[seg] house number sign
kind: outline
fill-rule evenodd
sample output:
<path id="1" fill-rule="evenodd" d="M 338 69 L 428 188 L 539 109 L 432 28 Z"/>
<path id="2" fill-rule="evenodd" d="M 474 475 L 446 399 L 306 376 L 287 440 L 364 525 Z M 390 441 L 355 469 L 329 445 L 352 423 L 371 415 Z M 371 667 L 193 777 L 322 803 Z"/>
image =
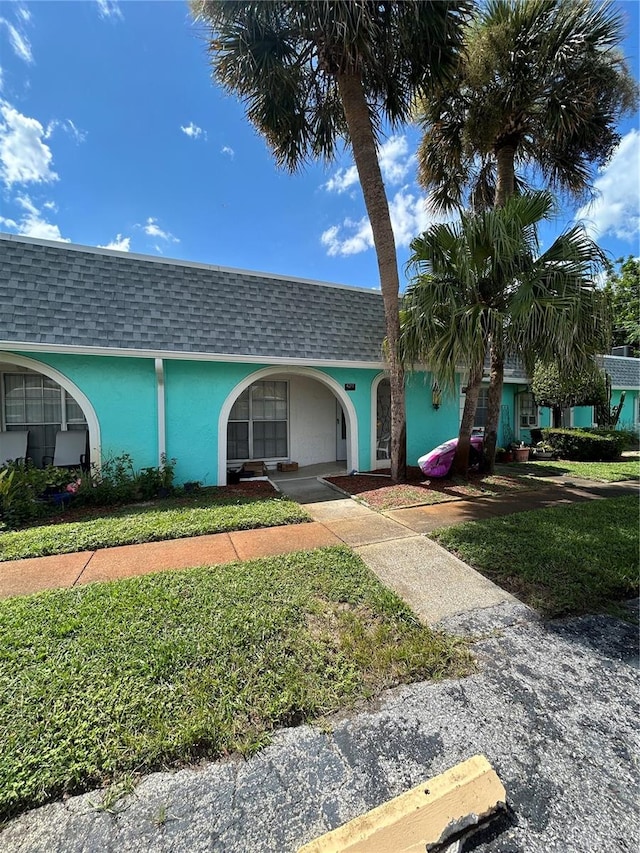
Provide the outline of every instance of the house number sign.
<path id="1" fill-rule="evenodd" d="M 356 384 L 354 383 L 345 383 L 344 388 L 348 391 L 355 391 L 356 389 Z"/>

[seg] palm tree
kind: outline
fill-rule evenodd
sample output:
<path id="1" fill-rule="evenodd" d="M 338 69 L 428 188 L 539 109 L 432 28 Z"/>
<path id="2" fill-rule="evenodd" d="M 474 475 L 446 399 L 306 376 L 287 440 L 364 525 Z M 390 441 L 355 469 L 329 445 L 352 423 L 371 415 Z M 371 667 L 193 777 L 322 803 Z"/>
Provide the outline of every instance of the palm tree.
<path id="1" fill-rule="evenodd" d="M 415 96 L 425 96 L 436 79 L 441 82 L 455 66 L 461 39 L 461 25 L 470 7 L 467 0 L 389 2 L 372 0 L 261 0 L 192 0 L 192 11 L 210 30 L 210 50 L 214 79 L 245 102 L 248 118 L 267 141 L 279 166 L 295 172 L 309 159 L 332 159 L 344 141 L 351 145 L 373 234 L 385 313 L 389 377 L 391 390 L 391 475 L 398 481 L 406 478 L 406 440 L 403 367 L 396 353 L 399 333 L 399 280 L 395 242 L 377 151 L 384 122 L 393 128 L 409 119 Z"/>
<path id="2" fill-rule="evenodd" d="M 416 116 L 424 131 L 418 157 L 421 183 L 432 192 L 432 203 L 437 210 L 450 210 L 471 204 L 477 208 L 503 204 L 518 188 L 516 169 L 526 170 L 529 179 L 579 199 L 590 193 L 597 168 L 607 162 L 618 143 L 617 121 L 637 106 L 638 88 L 618 47 L 624 35 L 624 20 L 611 2 L 597 4 L 590 0 L 488 0 L 465 29 L 465 49 L 455 76 L 446 79 L 429 99 L 422 100 Z"/>
<path id="3" fill-rule="evenodd" d="M 635 109 L 639 90 L 618 47 L 623 37 L 623 18 L 610 1 L 600 4 L 585 0 L 488 0 L 464 34 L 467 48 L 456 75 L 439 87 L 437 96 L 423 102 L 418 118 L 425 130 L 419 153 L 420 179 L 431 192 L 434 209 L 447 210 L 469 204 L 475 209 L 504 205 L 509 196 L 526 188 L 526 181 L 515 170 L 522 169 L 527 179 L 564 192 L 578 199 L 590 193 L 597 167 L 606 163 L 619 141 L 616 125 L 622 115 Z M 499 341 L 489 341 L 491 371 L 484 447 L 492 468 L 495 452 L 504 366 L 504 349 Z"/>
<path id="4" fill-rule="evenodd" d="M 593 284 L 594 275 L 604 264 L 604 255 L 578 225 L 561 235 L 544 254 L 538 254 L 537 224 L 552 215 L 554 207 L 552 195 L 545 191 L 508 198 L 503 207 L 473 213 L 462 213 L 459 222 L 433 226 L 412 242 L 410 262 L 416 274 L 405 296 L 402 315 L 401 352 L 405 365 L 426 365 L 439 383 L 454 388 L 457 367 L 469 365 L 469 380 L 454 472 L 466 471 L 470 436 L 486 350 L 491 346 L 519 357 L 531 372 L 536 358 L 548 361 L 557 359 L 569 368 L 591 364 L 593 354 L 606 344 L 608 329 L 605 297 Z M 503 377 L 493 378 L 501 399 Z M 494 467 L 490 448 L 488 462 L 489 471 Z"/>

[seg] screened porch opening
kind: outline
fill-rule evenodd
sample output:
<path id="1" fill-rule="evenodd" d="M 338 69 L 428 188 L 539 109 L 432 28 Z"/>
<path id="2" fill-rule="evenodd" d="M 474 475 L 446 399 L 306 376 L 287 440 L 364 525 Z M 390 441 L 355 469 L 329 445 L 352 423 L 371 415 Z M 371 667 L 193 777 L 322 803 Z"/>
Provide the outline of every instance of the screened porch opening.
<path id="1" fill-rule="evenodd" d="M 42 467 L 54 457 L 56 433 L 61 430 L 87 430 L 87 421 L 81 408 L 71 394 L 47 376 L 25 369 L 18 369 L 13 365 L 0 365 L 0 429 L 7 432 L 28 430 L 27 458 L 37 467 Z"/>
<path id="2" fill-rule="evenodd" d="M 288 381 L 267 380 L 254 383 L 242 392 L 236 400 L 230 412 L 227 430 L 227 461 L 238 462 L 244 460 L 275 460 L 288 458 L 289 445 L 289 416 Z"/>

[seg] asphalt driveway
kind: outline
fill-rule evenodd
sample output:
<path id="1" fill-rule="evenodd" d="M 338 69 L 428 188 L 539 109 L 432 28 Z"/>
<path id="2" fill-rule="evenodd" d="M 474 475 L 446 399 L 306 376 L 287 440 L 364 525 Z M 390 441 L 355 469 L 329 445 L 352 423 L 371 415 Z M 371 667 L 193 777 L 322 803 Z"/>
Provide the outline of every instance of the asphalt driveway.
<path id="1" fill-rule="evenodd" d="M 74 853 L 116 851 L 260 853 L 284 853 L 478 752 L 486 754 L 505 784 L 514 815 L 480 837 L 466 842 L 465 850 L 511 853 L 615 853 L 636 850 L 640 829 L 638 802 L 638 732 L 639 708 L 638 633 L 636 627 L 608 617 L 590 617 L 543 624 L 524 606 L 509 602 L 448 620 L 443 628 L 475 634 L 479 671 L 465 680 L 417 684 L 391 691 L 375 704 L 330 721 L 330 729 L 306 726 L 278 732 L 272 745 L 249 760 L 230 759 L 172 773 L 155 773 L 144 778 L 132 794 L 117 802 L 110 812 L 95 810 L 100 798 L 98 791 L 40 808 L 11 821 L 0 834 L 0 848 L 6 853 L 16 851 Z"/>

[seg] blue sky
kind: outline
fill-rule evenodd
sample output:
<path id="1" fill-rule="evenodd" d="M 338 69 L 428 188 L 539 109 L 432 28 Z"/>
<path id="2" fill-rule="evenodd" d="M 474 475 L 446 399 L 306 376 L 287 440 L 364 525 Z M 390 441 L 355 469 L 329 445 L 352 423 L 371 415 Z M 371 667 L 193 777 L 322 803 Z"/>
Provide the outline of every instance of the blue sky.
<path id="1" fill-rule="evenodd" d="M 186 2 L 75 0 L 26 3 L 0 0 L 0 230 L 43 238 L 368 287 L 378 287 L 377 268 L 361 194 L 349 154 L 329 166 L 314 163 L 295 176 L 278 170 L 266 145 L 246 121 L 242 106 L 212 84 L 202 30 L 191 22 Z M 589 221 L 592 233 L 613 257 L 639 253 L 640 132 L 637 114 L 621 124 L 622 145 L 597 181 L 601 197 L 589 210 L 564 209 L 553 226 L 541 235 L 545 245 L 578 214 Z M 402 269 L 407 259 L 409 240 L 429 224 L 423 193 L 415 182 L 416 129 L 408 128 L 384 141 L 381 154 Z M 625 51 L 639 77 L 639 3 L 620 2 L 627 19 Z"/>

